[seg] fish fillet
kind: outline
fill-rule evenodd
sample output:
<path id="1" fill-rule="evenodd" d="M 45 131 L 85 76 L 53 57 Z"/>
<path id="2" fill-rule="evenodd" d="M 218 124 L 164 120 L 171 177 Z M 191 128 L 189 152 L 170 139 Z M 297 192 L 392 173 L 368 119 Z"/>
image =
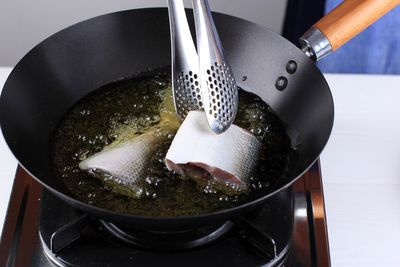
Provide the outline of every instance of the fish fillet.
<path id="1" fill-rule="evenodd" d="M 132 197 L 140 197 L 141 192 L 141 188 L 136 185 L 137 181 L 142 177 L 157 142 L 157 137 L 150 131 L 131 140 L 103 150 L 95 154 L 80 162 L 79 166 L 82 170 L 86 170 L 104 181 L 109 183 L 115 190 L 122 194 Z"/>
<path id="2" fill-rule="evenodd" d="M 139 182 L 143 182 L 148 165 L 150 159 L 160 144 L 166 140 L 170 134 L 174 134 L 179 126 L 179 120 L 174 111 L 172 96 L 172 89 L 168 88 L 160 112 L 160 122 L 146 131 L 146 132 L 140 135 L 134 131 L 135 127 L 126 127 L 122 126 L 117 130 L 119 138 L 109 145 L 103 148 L 103 150 L 81 161 L 79 165 L 80 169 L 87 171 L 95 177 L 100 179 L 108 185 L 115 191 L 120 194 L 135 198 L 140 198 L 143 191 L 143 187 Z"/>
<path id="3" fill-rule="evenodd" d="M 166 164 L 167 168 L 197 181 L 207 178 L 207 174 L 214 178 L 217 182 L 236 187 L 246 191 L 249 177 L 253 169 L 256 165 L 261 147 L 261 144 L 253 134 L 233 124 L 225 133 L 217 135 L 210 130 L 204 112 L 196 111 L 191 111 L 187 116 L 175 136 L 166 156 Z"/>

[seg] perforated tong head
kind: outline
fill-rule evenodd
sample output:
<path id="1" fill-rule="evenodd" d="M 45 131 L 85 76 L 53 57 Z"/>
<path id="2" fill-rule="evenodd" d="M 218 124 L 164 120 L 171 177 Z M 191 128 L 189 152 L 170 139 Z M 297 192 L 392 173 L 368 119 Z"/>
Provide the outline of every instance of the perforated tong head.
<path id="1" fill-rule="evenodd" d="M 220 134 L 227 130 L 233 122 L 237 113 L 238 101 L 238 95 L 236 83 L 231 69 L 225 59 L 222 45 L 211 14 L 210 7 L 207 0 L 193 0 L 193 5 L 197 42 L 197 52 L 189 28 L 182 0 L 168 0 L 171 36 L 172 68 L 172 78 L 174 102 L 177 113 L 180 118 L 184 119 L 189 111 L 194 110 L 204 110 L 209 126 L 214 133 Z"/>

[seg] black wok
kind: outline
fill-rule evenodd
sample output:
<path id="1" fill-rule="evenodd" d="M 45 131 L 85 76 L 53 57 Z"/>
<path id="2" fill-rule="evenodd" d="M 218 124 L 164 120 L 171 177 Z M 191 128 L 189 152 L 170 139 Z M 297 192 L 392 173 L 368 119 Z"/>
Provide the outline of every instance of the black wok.
<path id="1" fill-rule="evenodd" d="M 65 113 L 81 98 L 97 88 L 124 77 L 128 77 L 146 70 L 164 68 L 170 65 L 170 42 L 167 9 L 139 9 L 108 14 L 82 22 L 59 32 L 46 39 L 30 51 L 15 67 L 6 82 L 0 100 L 0 121 L 3 134 L 8 145 L 21 165 L 38 181 L 50 191 L 71 205 L 83 211 L 112 222 L 128 224 L 137 228 L 156 229 L 180 229 L 225 221 L 249 212 L 260 206 L 271 196 L 290 185 L 307 170 L 318 157 L 327 142 L 333 126 L 334 111 L 332 97 L 327 83 L 314 62 L 295 46 L 280 36 L 264 28 L 250 22 L 227 15 L 215 14 L 215 21 L 228 58 L 240 87 L 257 94 L 272 107 L 287 126 L 288 133 L 293 143 L 298 145 L 298 159 L 277 182 L 271 192 L 260 198 L 237 207 L 208 214 L 186 217 L 144 217 L 114 212 L 89 205 L 71 197 L 58 178 L 54 176 L 51 164 L 49 142 L 54 128 Z M 287 87 L 283 90 L 276 90 L 276 80 L 281 76 L 287 78 Z M 286 66 L 289 61 L 297 62 L 297 70 L 293 73 L 288 73 Z M 189 13 L 189 22 L 193 17 Z"/>

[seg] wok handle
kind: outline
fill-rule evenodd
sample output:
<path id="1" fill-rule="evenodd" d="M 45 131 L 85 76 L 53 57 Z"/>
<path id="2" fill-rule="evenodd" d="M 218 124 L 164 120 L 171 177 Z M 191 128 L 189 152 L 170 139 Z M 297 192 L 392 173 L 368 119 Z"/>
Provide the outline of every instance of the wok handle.
<path id="1" fill-rule="evenodd" d="M 315 60 L 318 60 L 336 50 L 366 28 L 395 7 L 400 4 L 400 0 L 345 0 L 311 27 L 299 40 L 303 51 L 309 56 Z"/>

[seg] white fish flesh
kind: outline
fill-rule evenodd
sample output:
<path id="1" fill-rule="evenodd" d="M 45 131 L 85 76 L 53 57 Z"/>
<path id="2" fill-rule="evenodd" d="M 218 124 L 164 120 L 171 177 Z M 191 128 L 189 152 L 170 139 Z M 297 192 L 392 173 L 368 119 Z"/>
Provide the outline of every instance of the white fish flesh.
<path id="1" fill-rule="evenodd" d="M 212 132 L 209 127 L 204 112 L 196 111 L 191 111 L 187 116 L 175 136 L 166 156 L 166 165 L 168 169 L 195 180 L 201 179 L 205 179 L 204 171 L 217 181 L 217 182 L 236 187 L 241 190 L 246 190 L 249 178 L 256 165 L 261 147 L 261 144 L 256 137 L 249 132 L 233 124 L 226 132 L 218 135 Z"/>

